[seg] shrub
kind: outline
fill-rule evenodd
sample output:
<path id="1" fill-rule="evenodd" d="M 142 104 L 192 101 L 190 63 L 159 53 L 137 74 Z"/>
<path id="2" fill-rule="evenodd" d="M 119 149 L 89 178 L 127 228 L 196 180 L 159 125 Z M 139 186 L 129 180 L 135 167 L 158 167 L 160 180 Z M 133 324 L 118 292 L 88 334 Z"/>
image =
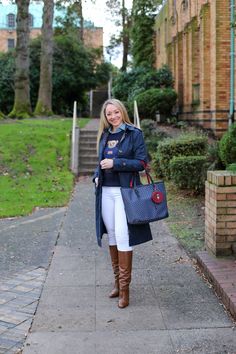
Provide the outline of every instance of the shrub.
<path id="1" fill-rule="evenodd" d="M 219 144 L 219 151 L 220 157 L 225 166 L 235 162 L 236 160 L 236 123 L 234 123 L 230 128 L 222 137 Z"/>
<path id="2" fill-rule="evenodd" d="M 136 96 L 135 98 L 137 101 L 139 113 L 141 118 L 155 119 L 156 112 L 158 111 L 163 114 L 170 114 L 170 113 L 176 101 L 177 97 L 176 91 L 171 88 L 160 89 L 152 88 Z"/>
<path id="3" fill-rule="evenodd" d="M 157 155 L 156 159 L 158 159 L 160 167 L 162 174 L 168 178 L 170 178 L 170 174 L 169 163 L 172 158 L 176 156 L 195 156 L 204 155 L 206 151 L 207 143 L 207 138 L 204 136 L 198 136 L 191 134 L 182 135 L 176 139 L 167 139 L 159 144 L 157 151 Z"/>
<path id="4" fill-rule="evenodd" d="M 145 141 L 149 154 L 153 154 L 156 151 L 157 147 L 162 140 L 168 137 L 169 137 L 167 133 L 158 130 L 156 122 L 152 120 L 148 119 L 145 119 L 141 121 L 141 128 L 143 132 Z"/>
<path id="5" fill-rule="evenodd" d="M 236 172 L 236 163 L 233 163 L 229 165 L 227 167 L 228 172 L 229 171 Z"/>
<path id="6" fill-rule="evenodd" d="M 199 192 L 199 191 L 203 190 L 205 182 L 206 176 L 207 166 L 206 162 L 207 160 L 206 156 L 176 156 L 171 159 L 169 164 L 171 179 L 179 188 L 191 189 Z"/>
<path id="7" fill-rule="evenodd" d="M 147 138 L 151 136 L 152 134 L 153 136 L 153 132 L 156 128 L 156 122 L 150 119 L 143 119 L 141 122 L 141 128 L 143 132 L 145 138 Z"/>
<path id="8" fill-rule="evenodd" d="M 167 133 L 156 130 L 153 135 L 145 139 L 145 142 L 149 153 L 151 154 L 155 153 L 160 143 L 165 139 L 169 137 L 167 134 Z"/>
<path id="9" fill-rule="evenodd" d="M 149 69 L 142 67 L 137 67 L 128 72 L 122 72 L 114 79 L 112 92 L 114 97 L 123 101 L 133 101 L 135 96 L 151 88 L 161 88 L 172 87 L 174 82 L 172 74 L 168 66 L 164 64 L 164 66 L 157 70 Z"/>
<path id="10" fill-rule="evenodd" d="M 170 69 L 168 66 L 169 65 L 164 64 L 158 71 L 157 81 L 159 86 L 156 87 L 173 87 L 174 81 L 171 70 Z"/>
<path id="11" fill-rule="evenodd" d="M 224 167 L 220 158 L 219 151 L 219 143 L 220 142 L 216 141 L 212 143 L 207 147 L 207 156 L 208 166 L 208 170 L 219 170 L 224 169 Z"/>
<path id="12" fill-rule="evenodd" d="M 14 100 L 14 83 L 15 63 L 14 50 L 11 50 L 6 53 L 0 53 L 0 107 L 3 113 L 5 114 L 9 113 L 9 112 L 12 108 Z"/>
<path id="13" fill-rule="evenodd" d="M 125 101 L 129 99 L 129 96 L 133 90 L 134 85 L 137 83 L 139 77 L 140 77 L 146 74 L 147 70 L 144 68 L 136 68 L 128 72 L 121 72 L 114 80 L 112 92 L 113 96 L 118 99 L 122 101 Z"/>

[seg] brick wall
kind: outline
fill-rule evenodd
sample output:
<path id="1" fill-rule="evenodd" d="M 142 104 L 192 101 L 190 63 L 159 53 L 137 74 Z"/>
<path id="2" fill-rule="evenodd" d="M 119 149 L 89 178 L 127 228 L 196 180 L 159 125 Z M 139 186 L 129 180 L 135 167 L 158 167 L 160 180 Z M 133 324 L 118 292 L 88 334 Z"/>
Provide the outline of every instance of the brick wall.
<path id="1" fill-rule="evenodd" d="M 228 118 L 230 94 L 230 0 L 189 0 L 184 2 L 183 0 L 167 0 L 163 8 L 156 18 L 155 28 L 156 32 L 156 67 L 158 68 L 163 64 L 167 64 L 171 67 L 175 80 L 175 88 L 178 92 L 179 98 L 178 103 L 178 107 L 180 119 L 187 120 L 212 130 L 217 136 L 221 136 L 228 126 Z M 167 37 L 165 31 L 169 31 Z"/>
<path id="2" fill-rule="evenodd" d="M 13 30 L 0 29 L 0 52 L 7 52 L 8 50 L 8 39 L 14 39 L 16 44 L 16 30 L 13 29 Z M 35 38 L 41 34 L 41 30 L 39 29 L 32 29 L 30 33 L 30 38 Z"/>
<path id="3" fill-rule="evenodd" d="M 103 48 L 103 28 L 97 27 L 95 28 L 84 29 L 84 42 L 87 47 L 94 48 Z M 14 39 L 16 42 L 16 30 L 12 30 L 0 29 L 0 52 L 6 52 L 8 49 L 8 39 Z M 41 33 L 41 29 L 32 29 L 30 33 L 30 38 L 34 38 L 40 35 Z"/>
<path id="4" fill-rule="evenodd" d="M 207 249 L 217 256 L 222 255 L 231 255 L 233 248 L 236 244 L 236 175 L 228 171 L 209 171 L 207 177 L 205 192 L 205 244 Z"/>

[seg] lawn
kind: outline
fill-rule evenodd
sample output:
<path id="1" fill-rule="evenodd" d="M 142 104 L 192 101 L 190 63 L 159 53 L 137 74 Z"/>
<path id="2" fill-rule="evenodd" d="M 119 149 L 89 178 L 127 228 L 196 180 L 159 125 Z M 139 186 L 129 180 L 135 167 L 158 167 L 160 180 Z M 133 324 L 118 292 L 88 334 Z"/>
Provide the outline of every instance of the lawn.
<path id="1" fill-rule="evenodd" d="M 70 159 L 70 133 L 72 125 L 72 119 L 53 118 L 51 119 L 29 119 L 11 122 L 1 123 L 0 126 L 0 217 L 22 216 L 31 213 L 35 207 L 56 207 L 66 205 L 69 200 L 73 186 L 74 180 L 74 175 L 69 171 Z M 83 127 L 90 119 L 79 118 L 79 126 Z"/>
<path id="2" fill-rule="evenodd" d="M 205 200 L 203 195 L 193 195 L 188 191 L 180 190 L 171 183 L 166 181 L 166 185 L 168 201 L 169 217 L 166 221 L 171 231 L 177 238 L 182 245 L 187 251 L 189 253 L 194 256 L 195 252 L 203 249 L 204 245 L 205 221 L 204 216 L 205 210 L 204 206 Z"/>

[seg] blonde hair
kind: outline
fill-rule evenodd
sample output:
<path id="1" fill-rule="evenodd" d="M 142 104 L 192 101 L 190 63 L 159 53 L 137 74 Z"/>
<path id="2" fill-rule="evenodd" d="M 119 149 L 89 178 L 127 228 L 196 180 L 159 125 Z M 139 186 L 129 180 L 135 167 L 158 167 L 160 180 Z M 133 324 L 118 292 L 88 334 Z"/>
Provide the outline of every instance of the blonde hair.
<path id="1" fill-rule="evenodd" d="M 123 123 L 127 123 L 133 125 L 131 122 L 126 109 L 123 103 L 117 99 L 109 99 L 105 101 L 102 107 L 100 115 L 100 121 L 98 133 L 97 138 L 97 153 L 99 150 L 99 144 L 101 137 L 102 134 L 104 130 L 109 128 L 111 126 L 110 125 L 107 120 L 106 115 L 106 109 L 107 105 L 111 104 L 115 106 L 121 113 L 121 115 Z"/>

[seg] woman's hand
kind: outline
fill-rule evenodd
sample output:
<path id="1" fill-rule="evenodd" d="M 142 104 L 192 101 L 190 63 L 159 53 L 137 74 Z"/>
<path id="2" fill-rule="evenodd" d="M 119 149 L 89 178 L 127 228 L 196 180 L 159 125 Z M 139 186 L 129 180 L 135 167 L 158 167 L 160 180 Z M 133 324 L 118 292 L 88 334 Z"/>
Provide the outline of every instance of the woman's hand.
<path id="1" fill-rule="evenodd" d="M 98 187 L 99 180 L 97 176 L 94 181 L 95 182 L 95 186 Z"/>
<path id="2" fill-rule="evenodd" d="M 113 159 L 106 159 L 108 158 L 101 160 L 100 165 L 102 170 L 103 169 L 109 169 L 113 167 Z"/>

